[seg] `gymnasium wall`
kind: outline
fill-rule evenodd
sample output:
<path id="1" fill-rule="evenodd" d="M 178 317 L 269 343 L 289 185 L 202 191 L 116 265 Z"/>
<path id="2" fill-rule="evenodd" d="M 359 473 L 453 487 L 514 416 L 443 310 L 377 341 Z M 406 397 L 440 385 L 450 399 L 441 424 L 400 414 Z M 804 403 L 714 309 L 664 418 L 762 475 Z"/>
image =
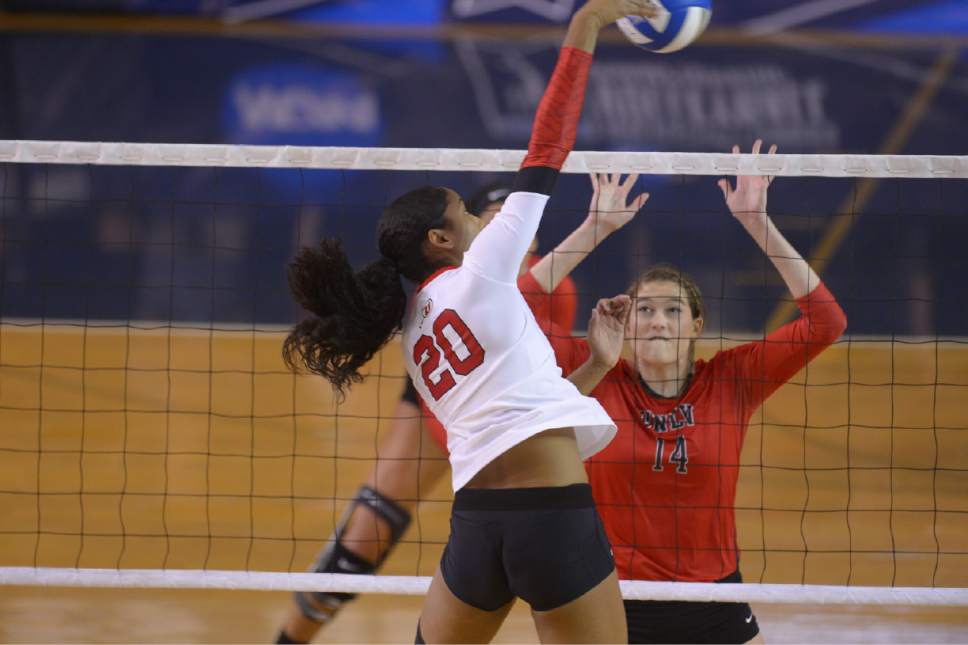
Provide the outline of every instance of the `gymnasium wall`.
<path id="1" fill-rule="evenodd" d="M 535 104 L 554 61 L 555 45 L 548 35 L 533 42 L 459 36 L 442 40 L 344 37 L 303 32 L 222 37 L 137 31 L 121 33 L 0 33 L 0 135 L 4 138 L 363 146 L 524 148 Z M 4 286 L 4 316 L 87 319 L 161 319 L 286 324 L 296 315 L 285 292 L 284 267 L 296 246 L 326 234 L 340 234 L 355 262 L 373 260 L 372 228 L 382 206 L 400 192 L 424 183 L 455 186 L 466 195 L 489 176 L 435 174 L 84 168 L 77 166 L 1 167 Z M 760 135 L 784 152 L 879 152 L 957 154 L 966 150 L 961 120 L 968 111 L 968 65 L 960 54 L 915 119 L 910 105 L 942 54 L 932 48 L 724 45 L 697 46 L 670 58 L 645 54 L 613 36 L 598 54 L 577 145 L 579 149 L 721 151 Z M 846 304 L 852 334 L 961 334 L 968 325 L 966 308 L 950 305 L 968 298 L 965 260 L 959 245 L 968 232 L 966 181 L 879 181 L 870 199 L 858 204 L 858 183 L 844 180 L 778 180 L 771 190 L 770 209 L 781 228 L 806 255 L 839 219 L 850 219 L 851 233 L 830 255 L 824 278 Z M 759 330 L 783 291 L 771 268 L 724 209 L 714 178 L 642 177 L 638 186 L 653 193 L 643 217 L 609 242 L 576 276 L 585 311 L 597 297 L 620 291 L 635 272 L 652 261 L 672 261 L 695 273 L 711 304 L 711 333 Z M 562 180 L 540 234 L 541 250 L 548 250 L 582 219 L 590 193 L 585 177 Z"/>

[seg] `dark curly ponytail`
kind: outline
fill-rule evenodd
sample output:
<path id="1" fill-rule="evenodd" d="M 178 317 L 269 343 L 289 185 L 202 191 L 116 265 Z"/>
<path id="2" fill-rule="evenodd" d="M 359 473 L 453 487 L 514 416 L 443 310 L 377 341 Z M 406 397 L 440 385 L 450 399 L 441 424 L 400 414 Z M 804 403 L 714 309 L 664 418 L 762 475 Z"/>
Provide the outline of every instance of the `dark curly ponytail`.
<path id="1" fill-rule="evenodd" d="M 360 369 L 400 330 L 407 305 L 407 297 L 400 280 L 401 274 L 414 282 L 420 282 L 436 269 L 424 256 L 422 245 L 430 228 L 443 228 L 448 195 L 442 188 L 424 187 L 410 192 L 394 201 L 382 214 L 378 224 L 378 242 L 382 258 L 355 273 L 337 239 L 323 238 L 316 248 L 303 247 L 288 267 L 289 289 L 294 299 L 311 315 L 293 327 L 283 344 L 283 357 L 287 365 L 294 370 L 300 365 L 330 381 L 341 394 L 353 383 L 362 381 Z"/>

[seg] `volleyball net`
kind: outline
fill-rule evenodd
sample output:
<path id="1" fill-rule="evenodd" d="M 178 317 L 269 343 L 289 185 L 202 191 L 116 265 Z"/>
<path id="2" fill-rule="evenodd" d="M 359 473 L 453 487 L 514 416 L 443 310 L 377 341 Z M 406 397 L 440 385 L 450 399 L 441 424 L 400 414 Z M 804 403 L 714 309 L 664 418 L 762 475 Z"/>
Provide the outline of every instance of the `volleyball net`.
<path id="1" fill-rule="evenodd" d="M 379 458 L 405 379 L 399 344 L 393 341 L 365 369 L 366 378 L 340 402 L 320 378 L 292 373 L 281 362 L 282 339 L 301 314 L 288 295 L 284 268 L 298 247 L 335 235 L 358 266 L 375 258 L 374 226 L 381 209 L 403 191 L 425 184 L 451 186 L 466 198 L 487 181 L 511 180 L 524 152 L 487 150 L 336 148 L 0 141 L 0 584 L 318 590 L 373 593 L 424 593 L 447 538 L 451 493 L 438 450 L 421 445 L 412 458 L 429 473 L 413 482 L 414 520 L 378 576 L 303 573 L 328 540 Z M 968 157 L 580 152 L 571 154 L 539 230 L 539 253 L 548 252 L 587 216 L 591 173 L 639 173 L 635 190 L 652 193 L 642 213 L 593 252 L 573 274 L 579 303 L 574 332 L 580 336 L 596 299 L 623 292 L 633 277 L 655 262 L 672 262 L 697 278 L 707 307 L 699 357 L 759 337 L 792 317 L 796 309 L 771 263 L 727 212 L 715 179 L 738 174 L 772 175 L 768 209 L 777 226 L 822 275 L 848 316 L 848 333 L 766 401 L 746 432 L 735 509 L 743 585 L 622 581 L 626 598 L 784 602 L 902 603 L 968 605 L 968 313 L 968 265 L 962 244 L 968 236 Z"/>

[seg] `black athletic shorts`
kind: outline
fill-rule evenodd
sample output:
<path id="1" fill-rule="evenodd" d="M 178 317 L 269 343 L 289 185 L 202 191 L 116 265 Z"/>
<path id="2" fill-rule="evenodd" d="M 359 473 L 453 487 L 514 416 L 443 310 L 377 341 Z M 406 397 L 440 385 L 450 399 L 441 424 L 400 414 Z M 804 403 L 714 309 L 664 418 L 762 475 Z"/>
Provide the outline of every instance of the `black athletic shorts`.
<path id="1" fill-rule="evenodd" d="M 595 507 L 589 484 L 577 484 L 563 487 L 504 489 L 462 489 L 456 493 L 452 512 L 450 537 L 441 559 L 442 576 L 451 592 L 467 604 L 486 611 L 494 611 L 518 596 L 528 602 L 533 610 L 544 611 L 554 609 L 574 600 L 599 584 L 615 569 L 609 543 Z"/>
<path id="2" fill-rule="evenodd" d="M 624 600 L 630 643 L 746 643 L 760 632 L 755 617 L 748 603 Z M 742 579 L 738 570 L 732 574 L 715 582 L 720 583 L 741 583 Z"/>
<path id="3" fill-rule="evenodd" d="M 409 402 L 419 407 L 420 403 L 418 393 L 410 377 L 408 375 L 405 379 L 405 388 L 401 396 L 401 400 Z"/>

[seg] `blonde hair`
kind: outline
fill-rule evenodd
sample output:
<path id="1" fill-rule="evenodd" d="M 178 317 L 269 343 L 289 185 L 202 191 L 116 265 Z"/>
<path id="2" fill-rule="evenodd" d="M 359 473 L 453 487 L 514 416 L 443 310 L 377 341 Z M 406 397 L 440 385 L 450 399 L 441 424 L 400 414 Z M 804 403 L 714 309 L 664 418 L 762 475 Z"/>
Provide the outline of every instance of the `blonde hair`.
<path id="1" fill-rule="evenodd" d="M 634 300 L 637 296 L 637 292 L 642 285 L 654 282 L 668 282 L 677 284 L 681 292 L 685 293 L 692 316 L 694 320 L 702 318 L 704 314 L 703 298 L 700 290 L 693 278 L 673 265 L 669 264 L 658 264 L 651 267 L 639 275 L 629 287 L 626 293 Z M 688 352 L 689 364 L 691 367 L 695 361 L 695 352 L 696 338 L 690 341 Z"/>
<path id="2" fill-rule="evenodd" d="M 703 299 L 699 288 L 695 281 L 690 276 L 671 264 L 657 264 L 644 271 L 628 288 L 627 293 L 631 298 L 635 298 L 639 288 L 644 284 L 655 282 L 669 282 L 678 284 L 681 290 L 685 292 L 692 315 L 694 319 L 702 318 L 704 313 Z"/>

